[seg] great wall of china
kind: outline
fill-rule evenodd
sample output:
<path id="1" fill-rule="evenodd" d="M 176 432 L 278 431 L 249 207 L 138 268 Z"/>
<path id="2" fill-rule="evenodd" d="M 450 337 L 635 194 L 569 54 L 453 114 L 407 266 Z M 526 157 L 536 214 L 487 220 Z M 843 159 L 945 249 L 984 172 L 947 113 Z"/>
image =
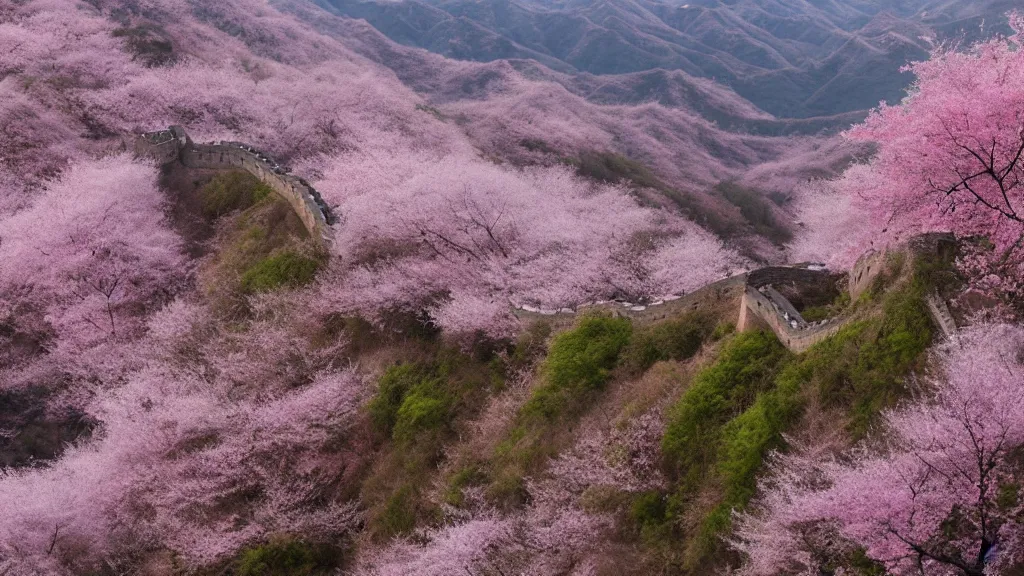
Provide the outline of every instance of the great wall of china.
<path id="1" fill-rule="evenodd" d="M 777 266 L 763 268 L 725 278 L 684 295 L 672 295 L 647 305 L 616 301 L 602 301 L 584 304 L 574 309 L 546 310 L 523 306 L 516 307 L 515 315 L 522 320 L 552 319 L 557 320 L 570 320 L 584 310 L 599 308 L 643 322 L 651 322 L 710 306 L 733 305 L 737 310 L 736 327 L 738 331 L 769 328 L 788 349 L 799 354 L 835 334 L 852 321 L 852 317 L 844 316 L 808 323 L 778 288 L 786 285 L 797 288 L 822 284 L 835 278 L 834 274 L 815 266 Z M 853 301 L 871 287 L 875 279 L 885 268 L 886 255 L 896 252 L 923 254 L 939 252 L 943 243 L 951 241 L 952 237 L 946 234 L 928 234 L 914 239 L 890 252 L 869 251 L 862 256 L 847 275 L 845 288 Z M 956 339 L 957 325 L 945 302 L 936 293 L 928 296 L 926 304 L 934 322 L 946 339 Z"/>
<path id="2" fill-rule="evenodd" d="M 616 301 L 593 302 L 571 309 L 546 310 L 524 306 L 513 306 L 515 315 L 522 320 L 545 318 L 570 321 L 583 309 L 602 308 L 642 321 L 654 321 L 706 306 L 734 302 L 738 306 L 737 331 L 769 328 L 787 348 L 798 353 L 835 334 L 850 321 L 849 316 L 808 323 L 777 287 L 795 288 L 818 285 L 834 280 L 834 275 L 817 266 L 775 266 L 743 273 L 712 283 L 685 295 L 673 295 L 645 305 Z M 173 126 L 168 129 L 135 136 L 129 144 L 135 154 L 150 158 L 160 164 L 179 162 L 189 168 L 214 169 L 240 169 L 248 171 L 286 200 L 301 219 L 310 235 L 328 247 L 333 240 L 332 227 L 337 219 L 316 190 L 303 179 L 291 174 L 268 156 L 245 144 L 237 142 L 219 142 L 195 145 L 181 126 Z M 853 300 L 870 287 L 884 267 L 885 252 L 870 251 L 860 258 L 848 275 L 846 288 Z M 935 323 L 947 338 L 955 338 L 956 325 L 944 301 L 932 294 L 926 303 Z M 939 234 L 909 243 L 905 251 L 933 251 L 943 241 Z"/>
<path id="3" fill-rule="evenodd" d="M 248 145 L 237 142 L 216 142 L 208 144 L 195 144 L 181 126 L 173 126 L 166 130 L 141 134 L 133 139 L 130 146 L 136 155 L 149 157 L 161 165 L 177 161 L 189 168 L 216 169 L 242 169 L 252 174 L 287 201 L 302 221 L 310 236 L 329 247 L 332 237 L 331 227 L 337 219 L 317 191 L 303 179 L 292 174 L 265 154 Z"/>

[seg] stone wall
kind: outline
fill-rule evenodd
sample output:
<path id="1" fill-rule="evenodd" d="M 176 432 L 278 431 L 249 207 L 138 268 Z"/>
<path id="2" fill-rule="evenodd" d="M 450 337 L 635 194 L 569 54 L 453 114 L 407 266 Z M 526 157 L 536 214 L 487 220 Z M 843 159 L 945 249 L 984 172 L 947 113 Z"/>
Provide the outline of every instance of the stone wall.
<path id="1" fill-rule="evenodd" d="M 951 340 L 956 340 L 957 325 L 945 301 L 937 294 L 932 294 L 927 297 L 926 302 L 931 316 L 936 325 L 939 327 L 946 339 Z"/>
<path id="2" fill-rule="evenodd" d="M 573 322 L 577 314 L 589 310 L 600 310 L 626 316 L 641 322 L 656 322 L 687 312 L 727 302 L 739 303 L 747 280 L 747 274 L 742 274 L 717 281 L 685 295 L 672 295 L 645 305 L 616 301 L 600 301 L 583 304 L 575 308 L 566 308 L 555 310 L 547 310 L 524 306 L 513 306 L 513 314 L 522 321 L 546 319 L 557 325 L 566 325 Z"/>
<path id="3" fill-rule="evenodd" d="M 954 257 L 957 249 L 956 237 L 950 233 L 934 232 L 916 236 L 893 248 L 891 253 L 901 253 L 911 256 L 933 256 L 945 259 L 950 259 Z M 869 289 L 875 279 L 885 267 L 886 256 L 891 252 L 883 251 L 877 251 L 872 249 L 861 256 L 851 270 L 849 280 L 849 291 L 852 299 L 856 300 L 859 296 Z"/>
<path id="4" fill-rule="evenodd" d="M 544 319 L 559 327 L 566 327 L 574 321 L 577 314 L 586 310 L 596 309 L 627 317 L 639 322 L 658 322 L 687 312 L 725 304 L 738 310 L 737 330 L 741 331 L 766 328 L 774 332 L 781 342 L 794 352 L 802 352 L 839 331 L 846 320 L 832 320 L 808 324 L 784 297 L 772 288 L 770 282 L 820 282 L 828 273 L 797 268 L 772 267 L 723 279 L 682 296 L 670 296 L 647 305 L 638 305 L 627 302 L 596 302 L 582 305 L 574 309 L 543 310 L 527 307 L 516 307 L 513 312 L 522 321 L 532 321 Z"/>
<path id="5" fill-rule="evenodd" d="M 771 288 L 760 288 L 747 284 L 740 305 L 740 319 L 737 325 L 737 331 L 757 329 L 761 323 L 768 326 L 788 349 L 796 353 L 804 352 L 815 344 L 835 334 L 846 324 L 847 320 L 827 320 L 810 324 L 806 322 L 781 295 L 771 293 Z"/>
<path id="6" fill-rule="evenodd" d="M 871 286 L 874 280 L 884 268 L 885 252 L 873 250 L 869 250 L 858 259 L 851 270 L 849 278 L 849 292 L 852 300 L 856 300 L 862 294 Z"/>
<path id="7" fill-rule="evenodd" d="M 137 155 L 149 157 L 162 164 L 177 161 L 190 168 L 214 169 L 241 169 L 251 173 L 289 203 L 312 237 L 327 246 L 332 242 L 331 226 L 336 219 L 318 192 L 303 179 L 290 174 L 287 170 L 268 157 L 249 146 L 236 142 L 219 142 L 208 144 L 194 144 L 181 127 L 173 126 L 167 130 L 143 134 L 134 139 L 133 150 Z"/>
<path id="8" fill-rule="evenodd" d="M 644 305 L 627 302 L 602 301 L 582 305 L 574 309 L 545 310 L 522 306 L 513 306 L 513 312 L 521 320 L 549 319 L 557 325 L 573 323 L 576 313 L 592 308 L 606 310 L 644 322 L 654 322 L 687 312 L 731 302 L 739 305 L 737 329 L 741 331 L 767 327 L 791 350 L 798 353 L 835 334 L 847 323 L 849 319 L 838 319 L 807 323 L 784 295 L 777 290 L 828 290 L 837 277 L 824 271 L 799 266 L 787 267 L 777 266 L 760 269 L 721 280 L 684 295 L 675 295 Z M 166 130 L 139 135 L 129 144 L 137 155 L 149 157 L 162 164 L 177 161 L 190 168 L 211 169 L 240 169 L 248 171 L 286 200 L 299 216 L 312 237 L 328 245 L 332 238 L 331 227 L 335 219 L 317 191 L 304 180 L 291 174 L 267 156 L 244 144 L 236 142 L 221 142 L 195 145 L 181 127 L 173 126 Z M 868 288 L 884 267 L 885 252 L 870 251 L 861 257 L 850 272 L 849 283 L 850 296 L 855 299 Z M 914 239 L 901 249 L 914 253 L 942 253 L 950 248 L 952 237 L 946 234 L 928 234 Z M 928 299 L 928 307 L 937 324 L 948 338 L 955 338 L 956 325 L 943 301 L 934 295 Z"/>
<path id="9" fill-rule="evenodd" d="M 187 135 L 177 126 L 170 129 L 147 133 L 137 136 L 128 143 L 135 155 L 150 158 L 160 164 L 165 164 L 179 159 L 180 152 L 187 144 Z"/>

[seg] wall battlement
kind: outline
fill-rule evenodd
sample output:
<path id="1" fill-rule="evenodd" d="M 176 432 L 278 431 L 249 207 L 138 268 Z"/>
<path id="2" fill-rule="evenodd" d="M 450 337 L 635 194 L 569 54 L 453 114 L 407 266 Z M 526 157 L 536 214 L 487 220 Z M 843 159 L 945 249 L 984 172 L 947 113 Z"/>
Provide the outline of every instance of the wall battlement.
<path id="1" fill-rule="evenodd" d="M 826 288 L 837 278 L 828 271 L 798 265 L 767 267 L 723 279 L 684 295 L 673 295 L 646 305 L 639 305 L 628 302 L 604 301 L 585 304 L 574 309 L 546 310 L 523 306 L 514 306 L 514 313 L 521 320 L 549 319 L 564 324 L 570 323 L 578 312 L 595 308 L 626 316 L 641 322 L 653 322 L 706 306 L 732 300 L 738 308 L 737 331 L 761 329 L 771 330 L 787 348 L 796 353 L 804 352 L 816 344 L 836 334 L 853 319 L 848 316 L 807 323 L 790 301 L 774 287 L 794 287 L 815 290 Z M 885 266 L 885 253 L 872 251 L 863 256 L 851 270 L 848 288 L 854 299 L 869 286 Z M 940 253 L 948 248 L 952 238 L 949 234 L 927 234 L 912 239 L 894 251 L 916 254 Z M 948 339 L 954 339 L 957 327 L 944 302 L 936 294 L 928 297 L 928 309 L 934 321 Z"/>
<path id="2" fill-rule="evenodd" d="M 133 151 L 137 155 L 151 158 L 162 165 L 177 161 L 187 167 L 209 169 L 242 169 L 252 174 L 286 200 L 302 221 L 310 236 L 327 246 L 333 239 L 331 227 L 337 219 L 317 191 L 302 178 L 295 176 L 268 156 L 247 145 L 237 142 L 219 142 L 195 145 L 181 126 L 173 126 L 166 130 L 146 133 L 137 136 L 132 144 Z"/>

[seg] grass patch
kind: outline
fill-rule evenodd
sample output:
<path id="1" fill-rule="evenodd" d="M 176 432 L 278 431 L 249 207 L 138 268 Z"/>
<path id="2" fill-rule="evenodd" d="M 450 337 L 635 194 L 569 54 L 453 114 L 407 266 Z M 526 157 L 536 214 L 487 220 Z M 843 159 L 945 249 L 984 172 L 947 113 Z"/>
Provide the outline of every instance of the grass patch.
<path id="1" fill-rule="evenodd" d="M 739 412 L 752 405 L 760 392 L 770 389 L 775 375 L 788 353 L 772 334 L 763 332 L 740 333 L 724 346 L 717 361 L 697 374 L 691 386 L 671 409 L 662 444 L 663 453 L 684 484 L 695 485 L 715 459 L 725 425 Z"/>
<path id="2" fill-rule="evenodd" d="M 246 171 L 234 170 L 215 175 L 203 188 L 201 192 L 203 215 L 210 219 L 215 219 L 235 211 L 242 210 L 253 206 L 271 194 L 272 190 L 253 175 Z"/>
<path id="3" fill-rule="evenodd" d="M 374 540 L 380 542 L 398 535 L 408 534 L 418 523 L 435 521 L 439 511 L 426 497 L 424 489 L 431 485 L 431 477 L 444 455 L 444 445 L 456 436 L 458 419 L 472 416 L 483 404 L 495 385 L 493 357 L 485 353 L 475 356 L 433 341 L 420 343 L 425 349 L 418 352 L 406 351 L 418 355 L 419 359 L 400 362 L 388 368 L 381 377 L 377 392 L 368 404 L 368 417 L 380 452 L 375 468 L 363 485 L 361 497 L 368 512 L 367 530 Z M 459 502 L 461 488 L 477 478 L 468 470 L 455 484 L 448 497 L 454 502 Z"/>
<path id="4" fill-rule="evenodd" d="M 339 551 L 335 547 L 309 544 L 293 538 L 277 538 L 265 544 L 244 550 L 238 558 L 234 573 L 238 576 L 310 576 L 328 573 L 340 565 L 342 559 Z"/>
<path id="5" fill-rule="evenodd" d="M 690 358 L 699 351 L 704 341 L 715 330 L 711 317 L 695 314 L 690 314 L 680 318 L 661 322 L 636 329 L 629 343 L 622 351 L 619 363 L 631 376 L 637 376 L 643 373 L 656 362 L 672 360 L 682 361 Z"/>
<path id="6" fill-rule="evenodd" d="M 575 413 L 581 406 L 581 401 L 589 394 L 601 388 L 608 380 L 622 350 L 630 340 L 632 328 L 629 319 L 593 316 L 583 318 L 575 328 L 557 336 L 554 340 L 543 368 L 544 384 L 536 389 L 521 411 L 521 417 L 528 420 L 553 420 L 565 415 Z"/>
<path id="7" fill-rule="evenodd" d="M 215 313 L 224 319 L 239 320 L 247 318 L 249 313 L 248 298 L 251 294 L 288 287 L 298 287 L 310 282 L 324 261 L 321 251 L 310 239 L 301 221 L 288 204 L 275 194 L 265 195 L 253 205 L 231 216 L 219 227 L 212 258 L 205 262 L 200 272 L 200 279 Z"/>
<path id="8" fill-rule="evenodd" d="M 603 316 L 583 316 L 574 328 L 555 337 L 551 344 L 547 358 L 541 367 L 541 382 L 517 414 L 514 426 L 505 440 L 496 448 L 489 476 L 488 495 L 494 503 L 506 507 L 515 507 L 525 503 L 524 475 L 538 470 L 558 449 L 558 432 L 577 417 L 610 380 L 623 350 L 629 343 L 633 330 L 629 319 Z"/>
<path id="9" fill-rule="evenodd" d="M 901 262 L 894 262 L 867 299 L 860 304 L 861 319 L 800 355 L 789 355 L 769 333 L 743 333 L 726 342 L 714 363 L 701 371 L 670 413 L 662 447 L 676 487 L 666 496 L 672 530 L 646 531 L 652 538 L 647 543 L 660 550 L 678 546 L 680 538 L 686 542 L 680 564 L 683 570 L 695 573 L 710 566 L 727 554 L 721 539 L 731 530 L 732 509 L 744 509 L 755 494 L 757 478 L 769 451 L 784 448 L 783 434 L 798 423 L 808 399 L 816 397 L 819 404 L 846 416 L 846 429 L 851 442 L 864 438 L 883 411 L 906 397 L 906 375 L 922 368 L 924 353 L 932 340 L 932 328 L 924 297 L 934 286 L 934 278 L 944 279 L 946 263 L 918 257 L 910 274 L 900 274 Z M 846 306 L 846 302 L 838 300 L 833 306 Z M 637 520 L 641 529 L 650 522 Z M 866 575 L 875 568 L 865 564 Z"/>
<path id="10" fill-rule="evenodd" d="M 842 291 L 831 303 L 815 306 L 810 306 L 800 311 L 801 316 L 808 322 L 815 322 L 839 316 L 843 312 L 850 306 L 851 302 L 850 296 L 848 291 Z"/>
<path id="11" fill-rule="evenodd" d="M 274 290 L 285 286 L 294 288 L 305 285 L 311 282 L 320 266 L 320 260 L 305 256 L 293 250 L 288 250 L 264 257 L 245 270 L 241 278 L 241 286 L 243 291 L 247 293 L 265 292 Z"/>

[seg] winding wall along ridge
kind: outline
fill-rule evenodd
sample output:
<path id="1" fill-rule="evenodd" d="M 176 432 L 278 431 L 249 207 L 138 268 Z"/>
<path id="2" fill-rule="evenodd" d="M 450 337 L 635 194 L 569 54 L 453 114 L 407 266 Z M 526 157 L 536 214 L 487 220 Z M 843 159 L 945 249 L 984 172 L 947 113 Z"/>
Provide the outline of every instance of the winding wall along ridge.
<path id="1" fill-rule="evenodd" d="M 834 335 L 854 319 L 848 316 L 808 323 L 775 286 L 787 285 L 810 287 L 829 281 L 833 274 L 817 267 L 793 266 L 772 266 L 728 277 L 684 295 L 673 295 L 647 305 L 637 305 L 627 302 L 598 302 L 582 305 L 576 309 L 544 310 L 522 306 L 515 307 L 515 315 L 522 320 L 548 318 L 570 321 L 583 309 L 594 307 L 608 309 L 642 322 L 663 320 L 674 315 L 730 300 L 739 306 L 736 325 L 738 331 L 768 327 L 789 350 L 799 353 Z M 883 271 L 886 253 L 872 250 L 862 256 L 849 273 L 848 290 L 854 299 L 870 287 L 874 280 Z M 925 234 L 910 240 L 896 251 L 910 253 L 940 253 L 953 238 L 947 234 Z M 927 307 L 935 323 L 947 339 L 954 339 L 957 326 L 945 303 L 936 293 L 927 297 Z"/>
<path id="2" fill-rule="evenodd" d="M 326 247 L 330 245 L 333 238 L 331 227 L 336 222 L 336 217 L 317 191 L 303 179 L 292 174 L 285 168 L 251 146 L 238 142 L 218 142 L 207 144 L 195 144 L 181 126 L 173 126 L 166 130 L 145 133 L 136 137 L 132 144 L 133 151 L 138 155 L 151 158 L 160 164 L 166 164 L 177 161 L 189 168 L 220 169 L 243 169 L 252 174 L 286 200 L 302 221 L 310 236 Z"/>
<path id="3" fill-rule="evenodd" d="M 730 300 L 739 304 L 736 328 L 741 331 L 767 326 L 788 349 L 799 353 L 835 334 L 852 319 L 848 318 L 831 319 L 812 323 L 806 322 L 795 308 L 774 286 L 786 284 L 809 286 L 829 281 L 831 274 L 821 269 L 798 266 L 775 266 L 738 274 L 710 284 L 685 295 L 671 295 L 647 305 L 606 301 L 584 304 L 575 309 L 548 310 L 513 305 L 515 315 L 522 320 L 550 317 L 571 320 L 582 308 L 593 307 L 611 309 L 640 321 L 658 321 L 679 313 Z M 166 130 L 137 135 L 131 145 L 135 153 L 165 164 L 177 161 L 188 167 L 211 169 L 245 169 L 286 200 L 300 218 L 310 235 L 328 247 L 333 239 L 331 227 L 337 219 L 315 188 L 251 146 L 237 142 L 219 142 L 195 145 L 181 126 L 172 126 Z M 848 289 L 854 299 L 870 286 L 883 267 L 884 252 L 868 251 L 854 266 L 849 275 Z M 945 304 L 936 294 L 928 297 L 928 308 L 936 323 L 947 338 L 955 338 L 956 325 Z M 908 242 L 907 251 L 940 250 L 946 235 L 925 235 Z"/>

